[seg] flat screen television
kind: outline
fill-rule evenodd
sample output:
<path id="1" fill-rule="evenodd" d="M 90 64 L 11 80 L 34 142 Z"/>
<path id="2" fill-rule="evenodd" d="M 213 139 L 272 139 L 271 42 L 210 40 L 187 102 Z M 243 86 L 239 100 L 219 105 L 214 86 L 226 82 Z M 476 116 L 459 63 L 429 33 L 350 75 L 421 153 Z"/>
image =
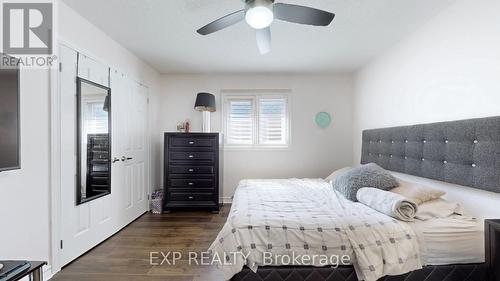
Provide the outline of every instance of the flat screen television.
<path id="1" fill-rule="evenodd" d="M 16 62 L 15 66 L 6 66 L 2 63 L 0 66 L 0 172 L 8 170 L 20 169 L 20 99 L 19 78 L 20 80 L 19 69 Z M 0 55 L 3 62 L 6 55 L 0 54 Z M 9 58 L 12 63 L 12 58 Z"/>

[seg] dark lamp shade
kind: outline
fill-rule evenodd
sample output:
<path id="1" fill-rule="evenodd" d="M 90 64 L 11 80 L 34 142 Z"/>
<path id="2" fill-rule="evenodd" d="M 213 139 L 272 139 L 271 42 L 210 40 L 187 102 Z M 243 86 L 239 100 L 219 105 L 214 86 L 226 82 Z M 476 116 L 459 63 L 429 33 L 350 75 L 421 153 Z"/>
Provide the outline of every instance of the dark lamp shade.
<path id="1" fill-rule="evenodd" d="M 209 93 L 198 93 L 196 100 L 194 109 L 198 111 L 205 111 L 214 112 L 216 111 L 216 107 L 215 96 Z"/>

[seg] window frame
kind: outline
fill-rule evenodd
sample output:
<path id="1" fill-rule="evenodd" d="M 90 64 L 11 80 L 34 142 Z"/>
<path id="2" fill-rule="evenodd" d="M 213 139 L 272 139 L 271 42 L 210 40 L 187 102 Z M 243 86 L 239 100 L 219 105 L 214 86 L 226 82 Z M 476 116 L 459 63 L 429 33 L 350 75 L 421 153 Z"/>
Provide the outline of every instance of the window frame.
<path id="1" fill-rule="evenodd" d="M 287 150 L 291 149 L 291 105 L 290 90 L 240 90 L 238 91 L 233 90 L 229 91 L 222 91 L 221 95 L 222 111 L 222 125 L 224 150 Z M 286 107 L 285 112 L 286 117 L 284 139 L 285 137 L 285 144 L 260 144 L 260 100 L 263 98 L 281 98 L 285 100 Z M 232 144 L 228 143 L 228 115 L 227 104 L 229 99 L 249 99 L 253 101 L 252 136 L 252 144 Z"/>

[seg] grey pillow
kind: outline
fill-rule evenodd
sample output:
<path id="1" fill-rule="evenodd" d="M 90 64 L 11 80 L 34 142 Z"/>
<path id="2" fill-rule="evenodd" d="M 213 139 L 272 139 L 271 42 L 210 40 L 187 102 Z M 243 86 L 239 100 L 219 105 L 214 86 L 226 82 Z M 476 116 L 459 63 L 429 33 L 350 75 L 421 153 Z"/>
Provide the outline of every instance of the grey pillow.
<path id="1" fill-rule="evenodd" d="M 346 198 L 355 202 L 357 201 L 356 196 L 358 190 L 363 187 L 371 187 L 381 189 L 386 191 L 398 186 L 399 184 L 395 177 L 390 174 L 390 173 L 374 163 L 370 163 L 368 164 L 353 168 L 337 177 L 332 183 L 333 188 L 343 195 Z"/>

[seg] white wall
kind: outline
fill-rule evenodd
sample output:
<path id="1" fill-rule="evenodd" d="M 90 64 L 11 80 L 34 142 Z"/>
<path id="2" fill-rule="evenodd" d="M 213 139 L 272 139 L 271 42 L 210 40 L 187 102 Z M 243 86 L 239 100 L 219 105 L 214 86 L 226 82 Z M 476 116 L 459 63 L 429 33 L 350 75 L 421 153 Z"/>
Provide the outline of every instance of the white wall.
<path id="1" fill-rule="evenodd" d="M 492 0 L 484 0 L 476 1 L 460 0 L 380 57 L 376 59 L 357 74 L 355 84 L 355 103 L 353 162 L 359 164 L 361 148 L 361 133 L 364 129 L 462 119 L 500 115 L 500 23 L 498 15 L 500 8 L 500 1 Z M 490 193 L 496 200 L 500 199 L 500 195 Z M 475 205 L 471 200 L 470 205 Z"/>
<path id="2" fill-rule="evenodd" d="M 291 149 L 283 151 L 224 151 L 224 184 L 223 193 L 226 200 L 231 197 L 239 180 L 245 178 L 325 177 L 335 169 L 348 165 L 352 158 L 352 95 L 351 90 L 352 80 L 350 76 L 319 75 L 312 76 L 304 75 L 164 75 L 162 79 L 162 84 L 160 102 L 159 127 L 157 139 L 162 140 L 162 132 L 175 131 L 177 122 L 189 118 L 192 122 L 193 131 L 201 131 L 201 113 L 193 110 L 196 94 L 201 91 L 207 91 L 217 96 L 218 108 L 217 112 L 212 114 L 212 131 L 219 131 L 221 127 L 221 111 L 219 98 L 221 90 L 234 89 L 291 89 L 290 97 L 291 103 Z M 315 126 L 313 118 L 318 111 L 327 111 L 331 113 L 333 118 L 333 124 L 327 129 L 320 129 Z M 161 168 L 163 163 L 158 163 L 157 167 Z"/>
<path id="3" fill-rule="evenodd" d="M 51 78 L 48 70 L 22 70 L 21 78 L 21 170 L 0 173 L 0 210 L 2 229 L 0 233 L 0 259 L 16 259 L 51 260 L 50 206 L 51 202 L 50 197 L 51 190 L 50 183 L 50 126 Z M 151 124 L 154 124 L 157 107 L 157 94 L 159 90 L 159 73 L 150 67 L 72 10 L 63 3 L 58 1 L 59 16 L 58 35 L 63 40 L 108 64 L 125 72 L 146 84 L 150 87 L 151 109 Z"/>

